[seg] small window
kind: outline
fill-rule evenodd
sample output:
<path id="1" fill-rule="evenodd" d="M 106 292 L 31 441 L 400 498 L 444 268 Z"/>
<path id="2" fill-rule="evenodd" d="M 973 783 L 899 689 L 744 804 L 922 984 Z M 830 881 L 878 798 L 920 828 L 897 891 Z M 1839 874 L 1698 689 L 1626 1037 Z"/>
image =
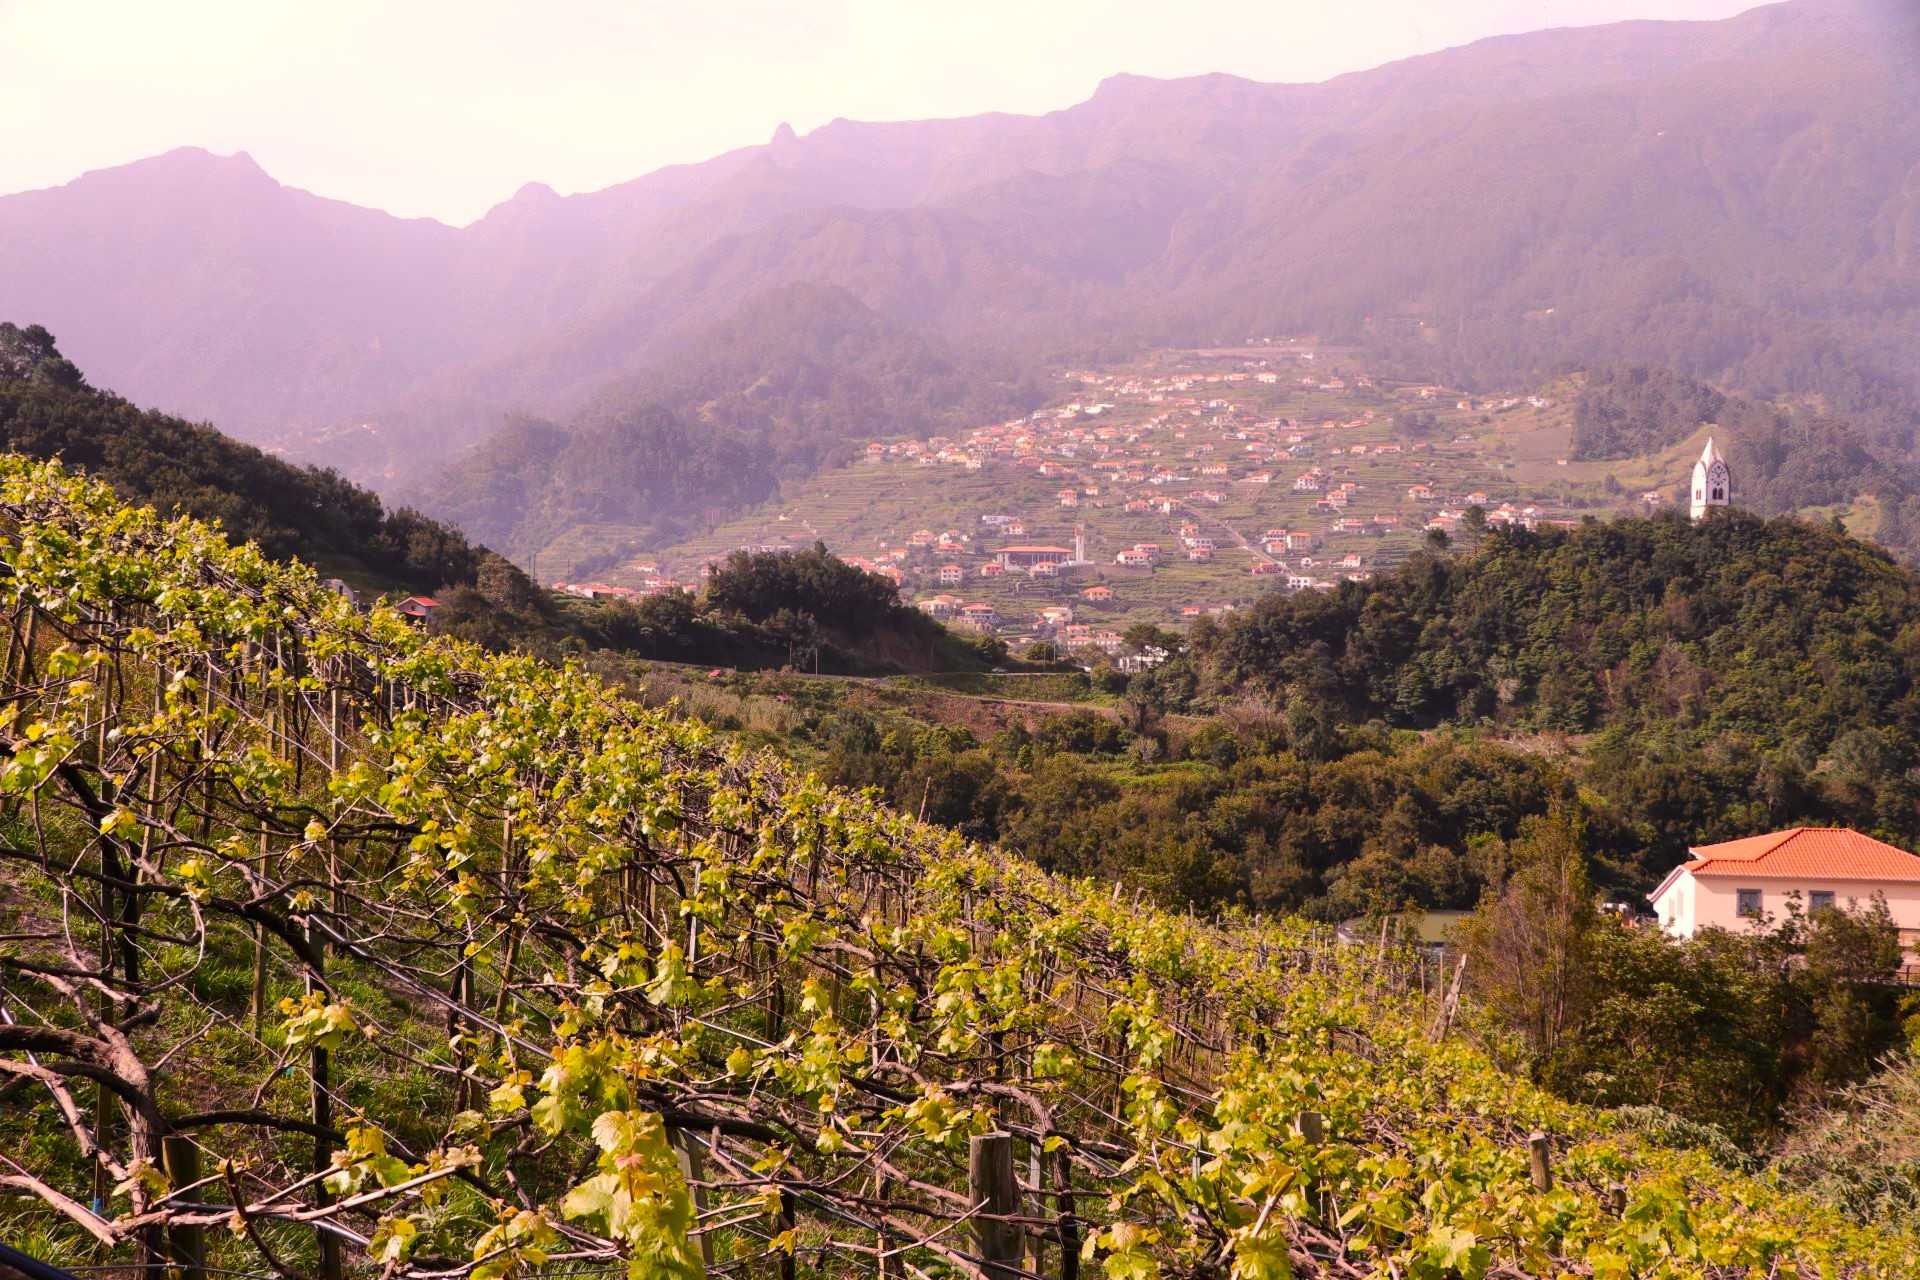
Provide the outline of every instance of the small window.
<path id="1" fill-rule="evenodd" d="M 1825 911 L 1829 911 L 1835 909 L 1835 893 L 1831 891 L 1810 891 L 1808 898 L 1808 904 L 1809 914 L 1815 914 Z"/>
<path id="2" fill-rule="evenodd" d="M 1724 501 L 1724 490 L 1716 486 L 1713 491 L 1712 497 L 1714 501 Z"/>
<path id="3" fill-rule="evenodd" d="M 1743 917 L 1757 917 L 1761 914 L 1762 904 L 1762 891 L 1757 888 L 1743 888 L 1737 890 L 1737 906 L 1738 914 Z"/>

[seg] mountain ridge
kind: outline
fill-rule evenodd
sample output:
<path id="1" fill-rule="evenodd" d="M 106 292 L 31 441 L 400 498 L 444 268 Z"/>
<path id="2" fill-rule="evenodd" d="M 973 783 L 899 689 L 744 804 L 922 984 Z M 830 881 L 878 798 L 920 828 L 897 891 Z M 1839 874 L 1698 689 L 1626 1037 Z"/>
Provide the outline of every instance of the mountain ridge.
<path id="1" fill-rule="evenodd" d="M 1712 23 L 1637 22 L 1498 37 L 1308 84 L 1265 84 L 1221 73 L 1173 80 L 1116 74 L 1079 104 L 1041 115 L 896 122 L 838 121 L 583 194 L 530 183 L 466 227 L 392 218 L 275 183 L 248 158 L 169 152 L 160 200 L 121 197 L 87 208 L 96 190 L 154 182 L 151 161 L 0 200 L 0 314 L 56 329 L 94 376 L 134 397 L 219 421 L 240 436 L 392 486 L 419 482 L 486 437 L 511 410 L 563 418 L 580 413 L 607 385 L 643 374 L 776 287 L 803 282 L 845 288 L 910 340 L 937 339 L 1042 366 L 1065 350 L 1208 342 L 1252 332 L 1310 332 L 1378 346 L 1403 370 L 1476 386 L 1535 377 L 1592 360 L 1651 359 L 1762 394 L 1840 396 L 1839 410 L 1883 409 L 1882 446 L 1908 452 L 1919 383 L 1897 359 L 1920 331 L 1920 150 L 1899 126 L 1914 113 L 1910 16 L 1872 0 L 1791 0 Z M 1894 390 L 1857 392 L 1832 372 L 1851 365 Z"/>

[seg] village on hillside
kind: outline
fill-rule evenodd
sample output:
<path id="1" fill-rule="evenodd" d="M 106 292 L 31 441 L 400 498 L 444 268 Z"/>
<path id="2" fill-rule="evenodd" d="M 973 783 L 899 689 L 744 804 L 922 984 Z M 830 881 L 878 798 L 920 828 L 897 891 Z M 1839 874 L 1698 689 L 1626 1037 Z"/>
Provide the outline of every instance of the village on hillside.
<path id="1" fill-rule="evenodd" d="M 905 599 L 950 625 L 997 634 L 1016 644 L 1051 643 L 1061 654 L 1138 664 L 1121 634 L 1136 622 L 1174 626 L 1244 606 L 1267 592 L 1321 591 L 1389 569 L 1439 533 L 1450 544 L 1493 528 L 1574 525 L 1585 515 L 1649 509 L 1668 501 L 1672 486 L 1630 489 L 1566 458 L 1570 415 L 1558 394 L 1469 395 L 1439 386 L 1389 383 L 1350 367 L 1349 359 L 1279 338 L 1224 352 L 1172 352 L 1133 368 L 1063 372 L 1059 402 L 1026 416 L 947 436 L 873 440 L 852 463 L 801 482 L 763 509 L 684 544 L 637 557 L 595 581 L 555 581 L 554 590 L 593 599 L 697 589 L 712 564 L 734 550 L 782 550 L 821 541 L 845 560 L 895 581 Z"/>

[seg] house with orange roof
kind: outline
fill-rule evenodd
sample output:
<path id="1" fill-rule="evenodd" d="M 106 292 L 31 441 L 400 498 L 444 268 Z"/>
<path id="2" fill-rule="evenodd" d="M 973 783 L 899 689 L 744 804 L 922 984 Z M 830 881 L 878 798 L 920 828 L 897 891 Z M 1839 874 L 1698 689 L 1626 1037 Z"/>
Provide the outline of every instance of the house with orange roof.
<path id="1" fill-rule="evenodd" d="M 421 624 L 432 624 L 441 606 L 437 599 L 426 596 L 410 596 L 395 606 L 397 612 L 410 621 Z"/>
<path id="2" fill-rule="evenodd" d="M 1920 938 L 1920 857 L 1850 829 L 1801 827 L 1689 849 L 1691 860 L 1674 869 L 1648 897 L 1663 928 L 1672 935 L 1689 938 L 1704 928 L 1740 929 L 1767 918 L 1784 919 L 1793 901 L 1809 914 L 1832 908 L 1865 908 L 1877 894 L 1884 899 L 1907 947 Z"/>

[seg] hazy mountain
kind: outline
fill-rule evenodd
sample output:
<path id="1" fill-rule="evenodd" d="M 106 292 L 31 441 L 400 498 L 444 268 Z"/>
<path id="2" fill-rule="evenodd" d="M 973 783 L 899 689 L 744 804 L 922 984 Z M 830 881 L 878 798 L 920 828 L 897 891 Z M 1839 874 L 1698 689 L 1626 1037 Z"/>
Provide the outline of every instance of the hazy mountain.
<path id="1" fill-rule="evenodd" d="M 842 122 L 567 198 L 534 183 L 467 228 L 397 219 L 280 186 L 246 159 L 186 150 L 0 201 L 0 316 L 45 323 L 102 383 L 375 479 L 431 474 L 518 409 L 565 421 L 615 388 L 655 388 L 657 371 L 786 285 L 844 288 L 895 341 L 1035 368 L 1057 355 L 1290 328 L 1372 343 L 1383 360 L 1468 382 L 1517 379 L 1601 359 L 1662 363 L 1759 393 L 1817 394 L 1841 411 L 1873 414 L 1880 448 L 1906 449 L 1918 370 L 1907 356 L 1920 334 L 1920 31 L 1920 17 L 1898 0 L 1796 0 L 1716 23 L 1637 23 L 1500 38 L 1310 85 L 1262 85 L 1218 74 L 1170 82 L 1118 75 L 1080 105 L 1050 114 L 882 124 Z M 739 367 L 742 388 L 764 384 L 765 369 Z"/>
<path id="2" fill-rule="evenodd" d="M 1182 225 L 1179 242 L 1142 278 L 1177 296 L 1201 298 L 1234 329 L 1286 322 L 1372 335 L 1376 342 L 1425 347 L 1444 368 L 1465 379 L 1524 377 L 1545 367 L 1619 356 L 1664 363 L 1762 393 L 1820 392 L 1865 408 L 1875 385 L 1914 384 L 1913 346 L 1920 337 L 1920 55 L 1920 9 L 1898 23 L 1863 7 L 1785 5 L 1719 25 L 1730 37 L 1696 63 L 1538 101 L 1441 110 L 1372 131 L 1364 144 L 1309 173 L 1296 165 L 1224 194 Z"/>
<path id="3" fill-rule="evenodd" d="M 0 199 L 0 313 L 21 323 L 42 322 L 100 381 L 137 399 L 164 403 L 192 416 L 214 416 L 254 439 L 286 423 L 329 421 L 392 398 L 405 384 L 453 355 L 435 318 L 450 280 L 461 233 L 431 221 L 403 220 L 281 186 L 244 154 L 224 158 L 187 148 L 116 169 L 91 173 L 61 188 Z"/>
<path id="4" fill-rule="evenodd" d="M 780 480 L 847 457 L 871 435 L 953 429 L 1031 409 L 1045 394 L 1006 364 L 957 354 L 943 342 L 906 336 L 843 288 L 796 282 L 755 295 L 745 307 L 645 373 L 621 376 L 603 388 L 567 428 L 530 416 L 516 417 L 471 453 L 418 487 L 417 500 L 527 562 L 549 541 L 580 524 L 611 524 L 646 533 L 648 541 L 669 540 L 690 523 L 723 516 L 769 497 Z"/>

